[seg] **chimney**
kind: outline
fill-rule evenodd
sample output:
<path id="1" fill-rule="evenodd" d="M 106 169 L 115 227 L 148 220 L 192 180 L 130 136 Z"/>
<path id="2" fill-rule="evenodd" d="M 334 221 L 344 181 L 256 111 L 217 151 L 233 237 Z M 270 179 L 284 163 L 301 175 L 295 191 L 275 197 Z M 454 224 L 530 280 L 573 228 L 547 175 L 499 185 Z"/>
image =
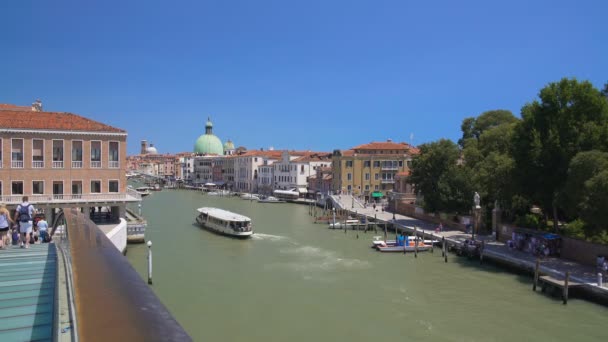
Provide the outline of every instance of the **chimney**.
<path id="1" fill-rule="evenodd" d="M 39 112 L 43 111 L 42 110 L 42 103 L 40 99 L 38 99 L 33 103 L 32 104 L 32 111 Z"/>

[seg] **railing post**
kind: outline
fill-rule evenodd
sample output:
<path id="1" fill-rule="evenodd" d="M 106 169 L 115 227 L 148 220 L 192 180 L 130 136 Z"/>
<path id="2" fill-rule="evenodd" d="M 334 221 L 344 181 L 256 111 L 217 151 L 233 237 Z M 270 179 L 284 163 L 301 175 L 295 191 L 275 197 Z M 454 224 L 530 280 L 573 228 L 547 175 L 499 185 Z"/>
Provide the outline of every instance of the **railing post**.
<path id="1" fill-rule="evenodd" d="M 152 242 L 150 241 L 147 242 L 148 250 L 148 284 L 152 284 L 152 252 L 151 250 Z"/>

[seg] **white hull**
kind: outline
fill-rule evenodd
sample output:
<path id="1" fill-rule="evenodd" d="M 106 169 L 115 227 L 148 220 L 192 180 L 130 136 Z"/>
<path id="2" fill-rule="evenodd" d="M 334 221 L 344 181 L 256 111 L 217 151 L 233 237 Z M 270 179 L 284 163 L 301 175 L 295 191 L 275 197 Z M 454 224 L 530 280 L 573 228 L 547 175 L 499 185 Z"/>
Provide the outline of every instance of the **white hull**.
<path id="1" fill-rule="evenodd" d="M 199 216 L 196 221 L 201 227 L 216 233 L 235 237 L 244 238 L 250 237 L 253 233 L 253 231 L 243 232 L 236 232 L 230 228 L 209 222 L 204 222 Z"/>
<path id="2" fill-rule="evenodd" d="M 381 252 L 415 252 L 416 248 L 413 246 L 387 246 L 385 247 L 381 246 L 377 246 L 377 249 Z M 431 249 L 431 246 L 427 245 L 419 245 L 417 248 L 418 252 L 420 252 L 427 251 Z"/>

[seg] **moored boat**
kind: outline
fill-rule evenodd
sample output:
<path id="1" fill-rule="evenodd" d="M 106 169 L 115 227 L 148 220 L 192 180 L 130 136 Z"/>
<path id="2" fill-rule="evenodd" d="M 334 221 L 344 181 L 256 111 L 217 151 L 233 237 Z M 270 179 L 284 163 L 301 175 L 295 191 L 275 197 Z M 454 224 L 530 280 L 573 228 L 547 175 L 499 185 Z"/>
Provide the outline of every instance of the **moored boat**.
<path id="1" fill-rule="evenodd" d="M 240 198 L 246 200 L 259 200 L 259 196 L 255 194 L 247 193 L 245 193 L 241 195 Z"/>
<path id="2" fill-rule="evenodd" d="M 329 224 L 329 228 L 333 229 L 337 229 L 352 228 L 352 229 L 356 228 L 360 226 L 365 226 L 365 224 L 361 222 L 357 219 L 348 219 L 345 221 L 336 221 L 335 224 L 333 222 Z"/>
<path id="3" fill-rule="evenodd" d="M 260 203 L 285 203 L 285 201 L 284 201 L 272 196 L 266 196 L 268 197 L 259 198 L 258 201 Z"/>
<path id="4" fill-rule="evenodd" d="M 251 221 L 249 217 L 218 208 L 208 207 L 197 208 L 199 214 L 196 218 L 196 223 L 204 228 L 214 232 L 234 237 L 247 238 L 251 236 L 253 232 Z"/>
<path id="5" fill-rule="evenodd" d="M 376 248 L 376 247 L 381 245 L 388 246 L 393 246 L 397 245 L 397 241 L 395 240 L 388 240 L 384 241 L 383 236 L 374 236 L 373 239 L 372 244 L 372 248 Z M 422 240 L 419 236 L 418 238 L 410 237 L 409 236 L 409 241 L 419 240 L 419 243 L 423 243 L 426 245 L 431 245 L 431 244 L 435 245 L 441 243 L 441 241 L 439 240 Z"/>

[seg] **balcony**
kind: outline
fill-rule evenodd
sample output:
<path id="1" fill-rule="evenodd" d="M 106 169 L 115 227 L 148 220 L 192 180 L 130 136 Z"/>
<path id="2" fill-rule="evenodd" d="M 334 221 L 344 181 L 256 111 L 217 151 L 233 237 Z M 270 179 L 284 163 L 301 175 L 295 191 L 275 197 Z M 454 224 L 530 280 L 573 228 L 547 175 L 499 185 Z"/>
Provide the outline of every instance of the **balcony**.
<path id="1" fill-rule="evenodd" d="M 101 168 L 101 161 L 91 161 L 91 166 L 89 167 L 94 168 Z"/>
<path id="2" fill-rule="evenodd" d="M 62 161 L 53 161 L 52 164 L 52 168 L 63 168 L 64 166 L 64 162 Z"/>
<path id="3" fill-rule="evenodd" d="M 11 168 L 23 168 L 24 166 L 24 162 L 22 161 L 14 161 L 14 159 L 11 163 Z"/>
<path id="4" fill-rule="evenodd" d="M 395 182 L 395 180 L 393 179 L 382 179 L 381 182 L 383 184 L 394 184 Z"/>
<path id="5" fill-rule="evenodd" d="M 72 161 L 72 166 L 70 167 L 75 168 L 82 168 L 83 166 L 83 162 L 81 161 Z"/>
<path id="6" fill-rule="evenodd" d="M 44 161 L 33 161 L 32 164 L 32 168 L 44 168 Z"/>
<path id="7" fill-rule="evenodd" d="M 111 168 L 119 168 L 119 161 L 109 161 L 108 167 Z"/>
<path id="8" fill-rule="evenodd" d="M 397 166 L 383 166 L 385 165 L 381 166 L 381 170 L 391 171 L 395 171 L 399 170 L 399 167 Z"/>
<path id="9" fill-rule="evenodd" d="M 128 189 L 126 193 L 107 193 L 85 194 L 56 194 L 34 195 L 29 195 L 29 202 L 33 204 L 50 204 L 57 203 L 55 204 L 97 202 L 135 202 L 141 200 L 141 196 L 134 190 Z M 0 196 L 0 201 L 9 204 L 21 204 L 23 195 L 8 195 L 6 196 Z"/>

